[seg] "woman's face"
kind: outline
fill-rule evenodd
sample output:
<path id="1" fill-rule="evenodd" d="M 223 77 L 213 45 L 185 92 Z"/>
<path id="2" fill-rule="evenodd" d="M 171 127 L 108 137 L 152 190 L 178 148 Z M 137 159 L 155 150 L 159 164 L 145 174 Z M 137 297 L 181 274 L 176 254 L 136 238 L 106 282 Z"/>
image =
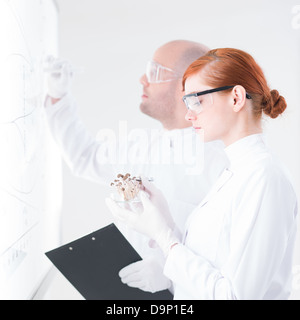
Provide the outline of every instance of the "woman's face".
<path id="1" fill-rule="evenodd" d="M 229 135 L 232 128 L 236 122 L 236 112 L 233 111 L 232 106 L 232 95 L 216 92 L 203 95 L 197 97 L 200 102 L 202 107 L 200 112 L 189 110 L 186 114 L 186 120 L 191 121 L 196 133 L 200 134 L 204 134 L 204 141 L 206 142 L 216 140 L 221 140 L 226 141 L 226 137 Z M 185 94 L 195 93 L 207 90 L 215 89 L 205 84 L 201 78 L 201 73 L 198 73 L 187 78 L 185 85 Z"/>

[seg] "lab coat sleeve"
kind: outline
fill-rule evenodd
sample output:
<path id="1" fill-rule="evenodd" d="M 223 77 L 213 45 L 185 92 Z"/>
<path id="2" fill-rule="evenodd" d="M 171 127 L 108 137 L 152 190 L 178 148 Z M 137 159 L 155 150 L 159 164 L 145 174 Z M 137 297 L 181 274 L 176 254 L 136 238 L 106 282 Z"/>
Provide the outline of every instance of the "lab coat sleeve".
<path id="1" fill-rule="evenodd" d="M 115 137 L 113 135 L 111 140 L 108 136 L 106 141 L 99 142 L 93 137 L 80 120 L 77 114 L 77 107 L 73 98 L 68 94 L 55 104 L 46 106 L 45 110 L 49 128 L 54 139 L 60 148 L 64 159 L 72 171 L 74 175 L 98 182 L 106 184 L 112 180 L 118 169 L 116 161 L 116 152 L 117 150 Z"/>
<path id="2" fill-rule="evenodd" d="M 293 245 L 294 244 L 297 207 L 296 197 L 290 184 L 281 173 L 270 171 L 266 172 L 256 172 L 248 183 L 241 188 L 235 197 L 231 214 L 230 245 L 230 251 L 227 261 L 221 268 L 217 268 L 203 257 L 199 256 L 184 245 L 175 246 L 170 252 L 166 262 L 164 272 L 175 284 L 183 288 L 190 296 L 196 299 L 261 299 L 266 298 L 266 293 L 272 285 L 285 287 L 291 273 Z"/>

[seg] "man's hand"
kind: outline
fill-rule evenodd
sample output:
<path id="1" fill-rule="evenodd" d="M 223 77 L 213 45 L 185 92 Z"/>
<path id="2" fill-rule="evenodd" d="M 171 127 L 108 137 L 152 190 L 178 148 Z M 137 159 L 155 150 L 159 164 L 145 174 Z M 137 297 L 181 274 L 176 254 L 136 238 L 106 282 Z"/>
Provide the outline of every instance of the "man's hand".
<path id="1" fill-rule="evenodd" d="M 46 64 L 45 72 L 47 72 L 47 80 L 48 88 L 47 93 L 51 99 L 52 104 L 56 102 L 60 99 L 70 91 L 73 79 L 73 73 L 71 64 L 67 60 L 56 59 L 53 57 L 48 57 L 47 66 Z"/>

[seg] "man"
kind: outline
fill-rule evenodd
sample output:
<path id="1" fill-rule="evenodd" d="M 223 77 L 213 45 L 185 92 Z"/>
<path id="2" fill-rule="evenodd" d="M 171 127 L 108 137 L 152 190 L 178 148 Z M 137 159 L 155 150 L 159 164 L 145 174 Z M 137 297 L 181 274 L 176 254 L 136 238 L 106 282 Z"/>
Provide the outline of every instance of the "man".
<path id="1" fill-rule="evenodd" d="M 147 67 L 147 72 L 140 79 L 143 89 L 142 101 L 139 109 L 145 114 L 159 121 L 164 126 L 162 130 L 153 132 L 148 130 L 141 140 L 129 138 L 125 141 L 99 141 L 91 136 L 77 116 L 75 102 L 69 93 L 72 79 L 72 71 L 70 65 L 66 62 L 54 60 L 51 65 L 52 71 L 48 77 L 48 94 L 45 105 L 49 126 L 55 139 L 61 148 L 63 156 L 75 175 L 108 185 L 115 178 L 117 173 L 124 173 L 141 174 L 148 177 L 153 177 L 155 184 L 164 193 L 174 220 L 182 232 L 187 217 L 205 195 L 226 164 L 226 159 L 219 144 L 202 145 L 201 152 L 190 153 L 197 140 L 189 123 L 185 120 L 186 108 L 182 100 L 182 89 L 181 78 L 186 68 L 195 60 L 206 52 L 208 48 L 201 44 L 195 42 L 182 40 L 176 40 L 165 44 L 157 49 Z M 162 257 L 158 249 L 150 248 L 148 244 L 149 239 L 122 226 L 117 225 L 134 247 L 144 259 L 121 270 L 120 275 L 123 282 L 146 291 L 154 292 L 172 287 L 170 281 L 164 276 L 160 262 Z M 116 161 L 107 155 L 117 144 L 119 157 Z M 129 161 L 128 154 L 130 150 L 131 156 Z M 203 164 L 203 154 L 206 159 Z"/>

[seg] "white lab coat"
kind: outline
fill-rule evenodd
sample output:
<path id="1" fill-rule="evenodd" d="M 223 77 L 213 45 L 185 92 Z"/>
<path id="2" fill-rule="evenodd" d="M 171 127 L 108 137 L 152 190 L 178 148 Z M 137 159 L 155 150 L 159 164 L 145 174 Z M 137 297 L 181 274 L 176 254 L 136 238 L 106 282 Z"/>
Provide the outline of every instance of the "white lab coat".
<path id="1" fill-rule="evenodd" d="M 224 149 L 231 163 L 220 177 L 212 189 L 202 202 L 193 212 L 188 219 L 183 243 L 173 247 L 166 261 L 164 272 L 175 284 L 175 299 L 287 299 L 291 291 L 292 261 L 296 230 L 297 201 L 296 196 L 285 170 L 272 154 L 268 151 L 261 134 L 247 136 Z"/>
<path id="2" fill-rule="evenodd" d="M 200 140 L 191 128 L 170 131 L 162 130 L 150 131 L 142 130 L 140 135 L 131 134 L 127 140 L 107 140 L 99 141 L 90 134 L 78 117 L 76 103 L 71 96 L 67 95 L 54 105 L 45 107 L 49 127 L 55 140 L 60 147 L 65 160 L 75 175 L 109 186 L 118 173 L 130 173 L 134 175 L 142 174 L 149 177 L 153 177 L 155 185 L 160 188 L 168 201 L 172 215 L 182 233 L 187 217 L 200 202 L 207 193 L 228 162 L 222 144 L 218 142 L 197 145 L 200 149 L 200 157 L 190 160 L 189 155 L 193 156 L 191 147 Z M 117 225 L 138 252 L 143 256 L 153 253 L 153 249 L 148 247 L 148 238 L 122 225 Z M 195 169 L 195 162 L 199 166 L 203 166 L 202 173 L 191 171 Z M 117 158 L 113 152 L 117 149 Z M 184 158 L 180 162 L 180 156 Z"/>

